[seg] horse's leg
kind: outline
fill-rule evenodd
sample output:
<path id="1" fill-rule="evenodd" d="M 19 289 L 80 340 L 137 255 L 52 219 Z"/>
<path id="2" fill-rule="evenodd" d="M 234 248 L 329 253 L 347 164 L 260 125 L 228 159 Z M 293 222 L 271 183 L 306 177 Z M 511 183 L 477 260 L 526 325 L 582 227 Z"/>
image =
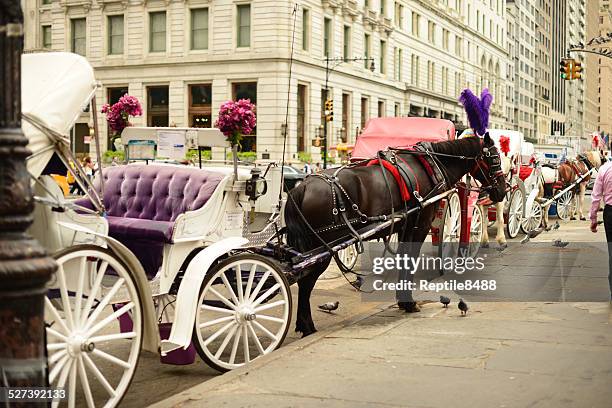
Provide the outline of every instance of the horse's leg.
<path id="1" fill-rule="evenodd" d="M 310 298 L 313 289 L 318 278 L 327 268 L 330 261 L 314 266 L 307 275 L 298 281 L 298 307 L 296 317 L 296 332 L 301 332 L 304 338 L 305 337 L 317 331 L 313 322 L 311 312 Z"/>
<path id="2" fill-rule="evenodd" d="M 488 213 L 488 206 L 479 205 L 482 211 L 483 217 L 483 227 L 484 225 L 483 232 L 481 242 L 481 247 L 484 248 L 488 248 L 489 246 L 489 241 L 488 226 L 489 222 Z"/>
<path id="3" fill-rule="evenodd" d="M 504 219 L 504 207 L 505 199 L 503 201 L 496 203 L 496 226 L 497 230 L 496 235 L 496 241 L 500 247 L 507 247 L 504 229 L 505 220 Z"/>

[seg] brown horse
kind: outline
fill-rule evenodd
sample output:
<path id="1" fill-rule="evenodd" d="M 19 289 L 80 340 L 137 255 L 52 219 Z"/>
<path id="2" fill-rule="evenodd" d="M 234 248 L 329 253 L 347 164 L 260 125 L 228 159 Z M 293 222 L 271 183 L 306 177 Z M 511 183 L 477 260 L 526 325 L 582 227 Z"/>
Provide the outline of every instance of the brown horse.
<path id="1" fill-rule="evenodd" d="M 559 165 L 558 170 L 559 181 L 565 186 L 572 184 L 580 177 L 588 172 L 590 168 L 599 169 L 602 163 L 602 159 L 598 151 L 590 151 L 579 155 L 574 160 L 569 160 Z M 575 220 L 578 213 L 580 220 L 587 220 L 583 213 L 584 203 L 584 199 L 586 191 L 586 187 L 591 178 L 590 174 L 580 183 L 574 191 L 574 196 L 572 200 L 574 201 L 574 211 L 570 216 L 570 220 Z"/>
<path id="2" fill-rule="evenodd" d="M 413 152 L 398 150 L 396 156 L 411 168 L 415 179 L 410 193 L 411 200 L 403 201 L 400 189 L 389 171 L 380 166 L 348 166 L 341 169 L 325 170 L 324 176 L 316 175 L 307 177 L 299 186 L 291 190 L 284 212 L 288 244 L 302 253 L 320 247 L 342 237 L 348 237 L 351 231 L 338 217 L 338 195 L 341 187 L 354 205 L 346 205 L 347 219 L 359 219 L 361 213 L 371 217 L 391 214 L 396 211 L 417 205 L 414 192 L 418 188 L 419 195 L 425 199 L 443 192 L 433 180 L 422 160 Z M 427 149 L 446 175 L 445 191 L 453 187 L 464 175 L 471 173 L 488 190 L 491 201 L 498 202 L 504 199 L 506 187 L 505 180 L 501 171 L 499 154 L 492 139 L 487 135 L 483 138 L 471 138 L 430 144 Z M 299 289 L 296 331 L 306 336 L 316 331 L 311 315 L 310 296 L 316 281 L 329 265 L 330 258 L 325 262 L 313 265 L 298 282 Z M 429 231 L 438 206 L 432 204 L 409 216 L 396 227 L 400 241 L 417 243 L 418 252 Z M 398 305 L 408 312 L 419 311 L 410 294 L 408 298 L 398 298 Z M 324 228 L 336 224 L 337 229 Z"/>

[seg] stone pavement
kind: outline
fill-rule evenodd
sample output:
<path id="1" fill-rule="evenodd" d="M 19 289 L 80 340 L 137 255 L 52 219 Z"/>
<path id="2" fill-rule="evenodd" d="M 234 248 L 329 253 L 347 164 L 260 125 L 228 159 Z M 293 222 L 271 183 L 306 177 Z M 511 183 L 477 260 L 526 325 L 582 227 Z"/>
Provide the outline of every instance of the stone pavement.
<path id="1" fill-rule="evenodd" d="M 407 315 L 394 308 L 386 308 L 339 329 L 329 329 L 293 343 L 255 362 L 251 366 L 221 376 L 158 403 L 154 407 L 192 407 L 209 406 L 248 407 L 370 407 L 374 406 L 479 408 L 504 407 L 610 407 L 612 399 L 612 307 L 607 303 L 489 303 L 472 304 L 468 317 L 461 317 L 454 302 L 447 310 L 437 303 L 424 304 L 422 313 Z"/>

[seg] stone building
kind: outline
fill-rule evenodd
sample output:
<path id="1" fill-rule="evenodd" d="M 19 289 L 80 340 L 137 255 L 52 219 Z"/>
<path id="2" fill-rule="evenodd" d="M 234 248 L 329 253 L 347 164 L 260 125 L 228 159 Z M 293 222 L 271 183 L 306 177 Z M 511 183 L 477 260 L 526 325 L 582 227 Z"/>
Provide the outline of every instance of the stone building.
<path id="1" fill-rule="evenodd" d="M 140 99 L 145 115 L 131 120 L 134 125 L 177 126 L 212 126 L 220 103 L 228 99 L 249 98 L 256 104 L 258 120 L 256 134 L 245 139 L 242 149 L 256 151 L 258 158 L 279 158 L 282 151 L 292 39 L 294 43 L 293 72 L 289 95 L 287 152 L 294 159 L 300 151 L 318 153 L 319 149 L 312 146 L 312 140 L 321 133 L 325 96 L 326 58 L 358 61 L 330 62 L 328 93 L 334 104 L 334 118 L 328 129 L 329 147 L 341 141 L 353 142 L 369 118 L 379 116 L 419 115 L 448 118 L 457 122 L 465 122 L 463 110 L 457 102 L 458 93 L 466 86 L 478 89 L 487 85 L 495 97 L 491 119 L 492 127 L 505 127 L 504 97 L 506 72 L 505 27 L 505 9 L 503 0 L 396 0 L 304 0 L 299 2 L 263 0 L 24 0 L 26 21 L 26 50 L 67 50 L 85 55 L 93 66 L 101 86 L 97 94 L 98 105 L 114 102 L 126 92 Z M 75 146 L 86 149 L 82 138 L 89 132 L 87 118 L 75 127 Z M 107 134 L 104 121 L 101 130 Z"/>

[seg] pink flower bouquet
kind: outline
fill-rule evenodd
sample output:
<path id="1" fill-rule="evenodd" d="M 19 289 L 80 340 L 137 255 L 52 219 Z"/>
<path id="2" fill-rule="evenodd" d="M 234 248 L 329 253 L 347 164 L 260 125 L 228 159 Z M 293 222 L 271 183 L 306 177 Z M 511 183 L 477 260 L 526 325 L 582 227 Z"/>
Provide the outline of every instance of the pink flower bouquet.
<path id="1" fill-rule="evenodd" d="M 232 146 L 239 144 L 243 135 L 248 135 L 252 133 L 256 125 L 255 106 L 251 103 L 249 99 L 242 99 L 237 101 L 227 101 L 221 105 L 218 118 L 215 125 L 227 138 Z"/>
<path id="2" fill-rule="evenodd" d="M 141 105 L 137 98 L 126 94 L 119 99 L 119 101 L 111 106 L 108 104 L 103 104 L 101 112 L 105 114 L 110 129 L 114 132 L 115 136 L 119 136 L 125 127 L 131 126 L 129 119 L 130 116 L 141 116 L 143 112 Z"/>

